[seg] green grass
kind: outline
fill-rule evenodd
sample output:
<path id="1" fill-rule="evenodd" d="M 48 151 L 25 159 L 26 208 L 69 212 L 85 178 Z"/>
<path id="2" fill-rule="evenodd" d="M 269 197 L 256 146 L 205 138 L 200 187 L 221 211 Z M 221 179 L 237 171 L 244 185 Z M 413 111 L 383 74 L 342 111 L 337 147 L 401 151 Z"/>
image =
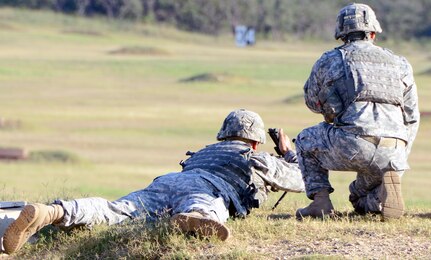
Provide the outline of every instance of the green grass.
<path id="1" fill-rule="evenodd" d="M 171 28 L 98 19 L 85 19 L 51 13 L 8 9 L 0 9 L 0 86 L 1 118 L 20 121 L 20 127 L 0 130 L 1 146 L 22 147 L 40 154 L 36 159 L 23 162 L 0 162 L 0 200 L 26 200 L 30 202 L 48 202 L 55 198 L 69 198 L 96 196 L 114 199 L 148 185 L 155 176 L 180 170 L 179 162 L 188 150 L 196 150 L 213 141 L 225 116 L 233 109 L 246 108 L 261 113 L 267 127 L 283 127 L 291 138 L 304 128 L 321 122 L 321 116 L 312 114 L 298 98 L 314 62 L 324 51 L 335 47 L 337 43 L 295 42 L 267 42 L 259 40 L 253 48 L 237 49 L 230 36 L 210 37 L 177 31 Z M 304 194 L 290 194 L 274 213 L 269 210 L 280 194 L 272 195 L 267 205 L 245 220 L 229 221 L 234 239 L 225 243 L 187 238 L 163 227 L 149 230 L 137 224 L 114 227 L 99 227 L 92 232 L 81 231 L 67 234 L 52 230 L 37 244 L 23 250 L 22 256 L 42 255 L 46 258 L 162 258 L 169 259 L 212 258 L 243 259 L 306 256 L 317 259 L 327 255 L 338 255 L 372 241 L 371 249 L 382 243 L 393 243 L 400 248 L 405 247 L 396 240 L 404 241 L 425 258 L 431 255 L 425 241 L 430 240 L 431 185 L 429 155 L 431 144 L 431 118 L 423 118 L 419 134 L 409 161 L 412 168 L 403 177 L 403 191 L 407 207 L 407 216 L 392 223 L 380 223 L 376 216 L 358 217 L 345 215 L 338 221 L 313 221 L 297 222 L 294 218 L 267 220 L 268 215 L 275 214 L 279 217 L 294 214 L 295 210 L 310 203 Z M 430 68 L 429 47 L 415 43 L 383 44 L 408 58 L 415 69 L 422 111 L 431 111 L 431 91 L 428 87 L 431 75 L 422 73 Z M 348 201 L 348 185 L 355 177 L 355 173 L 333 172 L 330 178 L 336 190 L 332 197 L 335 207 L 344 212 L 352 211 Z M 205 73 L 230 75 L 222 82 L 202 82 L 184 83 L 180 80 Z M 378 251 L 351 255 L 358 258 L 412 257 L 407 251 L 383 253 Z M 160 50 L 159 54 L 132 53 L 114 54 L 110 52 L 130 47 Z M 267 143 L 261 149 L 271 151 L 273 144 Z M 70 163 L 57 158 L 74 158 Z M 293 102 L 284 102 L 289 97 L 293 98 Z"/>

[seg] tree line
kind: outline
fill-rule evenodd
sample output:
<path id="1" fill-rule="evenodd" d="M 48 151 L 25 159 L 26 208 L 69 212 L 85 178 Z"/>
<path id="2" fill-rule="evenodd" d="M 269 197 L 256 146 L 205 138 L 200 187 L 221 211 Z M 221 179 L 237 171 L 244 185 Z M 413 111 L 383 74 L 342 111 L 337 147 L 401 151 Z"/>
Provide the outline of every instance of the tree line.
<path id="1" fill-rule="evenodd" d="M 0 0 L 0 6 L 9 6 L 39 9 L 49 9 L 60 12 L 82 16 L 105 16 L 111 19 L 128 19 L 143 22 L 165 23 L 174 25 L 179 29 L 215 35 L 227 32 L 237 25 L 244 25 L 253 27 L 260 36 L 275 39 L 284 39 L 288 37 L 302 38 L 314 38 L 331 39 L 333 36 L 336 17 L 339 9 L 352 1 L 340 0 Z M 431 0 L 363 0 L 362 2 L 370 5 L 375 11 L 384 31 L 382 35 L 383 38 L 408 39 L 419 37 L 431 37 L 431 14 L 430 16 Z"/>

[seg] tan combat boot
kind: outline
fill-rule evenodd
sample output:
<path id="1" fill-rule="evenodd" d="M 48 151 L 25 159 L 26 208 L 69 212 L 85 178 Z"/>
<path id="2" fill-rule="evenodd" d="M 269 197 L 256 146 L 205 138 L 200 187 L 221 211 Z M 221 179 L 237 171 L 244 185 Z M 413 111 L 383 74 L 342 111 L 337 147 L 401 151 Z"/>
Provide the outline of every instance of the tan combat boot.
<path id="1" fill-rule="evenodd" d="M 11 254 L 19 250 L 31 236 L 44 227 L 50 224 L 57 223 L 61 221 L 64 215 L 64 211 L 61 205 L 48 205 L 40 204 L 36 203 L 25 206 L 19 216 L 6 230 L 3 239 L 3 243 L 6 254 Z"/>
<path id="2" fill-rule="evenodd" d="M 207 237 L 215 235 L 221 240 L 223 241 L 227 240 L 230 236 L 230 230 L 226 226 L 219 222 L 209 218 L 204 217 L 201 213 L 197 212 L 191 212 L 189 213 L 182 213 L 176 214 L 171 217 L 170 221 L 173 226 L 178 226 L 181 231 L 185 233 L 190 232 L 194 232 L 203 237 Z"/>
<path id="3" fill-rule="evenodd" d="M 322 218 L 326 215 L 333 215 L 334 211 L 334 209 L 331 201 L 329 197 L 329 193 L 327 190 L 323 190 L 314 195 L 314 201 L 308 206 L 304 208 L 298 209 L 296 212 L 296 217 L 299 221 L 303 219 L 303 217 L 310 216 L 316 218 Z"/>
<path id="4" fill-rule="evenodd" d="M 399 218 L 403 215 L 404 211 L 404 202 L 402 197 L 401 188 L 401 179 L 397 173 L 393 171 L 389 171 L 384 173 L 383 177 L 382 182 L 378 196 L 382 204 L 382 220 L 393 218 Z"/>

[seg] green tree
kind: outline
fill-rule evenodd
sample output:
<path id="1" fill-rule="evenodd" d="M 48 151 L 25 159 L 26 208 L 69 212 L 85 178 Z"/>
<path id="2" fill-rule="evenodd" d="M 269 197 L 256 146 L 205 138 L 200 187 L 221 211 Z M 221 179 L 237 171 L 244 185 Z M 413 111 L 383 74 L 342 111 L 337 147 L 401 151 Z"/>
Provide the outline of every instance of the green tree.
<path id="1" fill-rule="evenodd" d="M 112 19 L 127 19 L 144 20 L 171 24 L 181 29 L 210 34 L 216 34 L 230 30 L 236 25 L 254 26 L 258 33 L 265 37 L 277 39 L 292 38 L 309 38 L 332 39 L 338 10 L 352 0 L 204 0 L 0 0 L 0 6 L 10 6 L 34 8 L 47 8 L 66 13 L 74 13 L 82 16 L 105 15 Z M 403 39 L 409 39 L 413 37 L 431 37 L 431 17 L 429 13 L 431 6 L 431 0 L 361 0 L 364 4 L 369 4 L 375 11 L 383 29 L 380 38 Z"/>

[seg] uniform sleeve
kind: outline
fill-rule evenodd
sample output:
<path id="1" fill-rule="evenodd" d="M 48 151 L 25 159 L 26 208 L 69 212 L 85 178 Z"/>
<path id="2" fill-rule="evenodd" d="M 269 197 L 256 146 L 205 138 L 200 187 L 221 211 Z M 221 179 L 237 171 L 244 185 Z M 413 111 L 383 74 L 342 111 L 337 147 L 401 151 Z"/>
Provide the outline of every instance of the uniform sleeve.
<path id="1" fill-rule="evenodd" d="M 312 112 L 319 113 L 323 114 L 322 105 L 319 99 L 320 92 L 324 91 L 328 91 L 328 89 L 333 83 L 335 81 L 339 79 L 345 75 L 344 64 L 343 60 L 341 56 L 341 52 L 337 50 L 332 50 L 324 53 L 314 65 L 311 72 L 309 77 L 304 86 L 304 94 L 305 102 L 307 106 Z"/>
<path id="2" fill-rule="evenodd" d="M 404 64 L 404 69 L 405 73 L 402 80 L 405 86 L 404 97 L 404 124 L 406 125 L 408 133 L 408 143 L 406 147 L 406 151 L 407 155 L 410 153 L 412 146 L 417 134 L 419 126 L 420 118 L 420 114 L 418 104 L 418 100 L 417 87 L 415 83 L 413 74 L 413 70 L 411 66 L 406 59 L 403 58 Z"/>
<path id="3" fill-rule="evenodd" d="M 304 184 L 301 173 L 299 167 L 297 163 L 289 163 L 283 158 L 279 158 L 272 156 L 265 152 L 253 154 L 250 161 L 253 171 L 264 180 L 266 185 L 271 187 L 274 190 L 280 190 L 294 192 L 304 192 L 305 190 Z"/>
<path id="4" fill-rule="evenodd" d="M 284 156 L 285 161 L 287 161 L 289 163 L 298 163 L 297 154 L 296 156 L 296 151 L 292 150 L 289 150 Z"/>
<path id="5" fill-rule="evenodd" d="M 318 78 L 319 71 L 320 67 L 320 60 L 314 64 L 314 65 L 311 72 L 309 77 L 306 82 L 304 86 L 304 97 L 306 106 L 313 112 L 316 113 L 321 113 L 321 107 L 318 96 L 321 88 L 320 82 L 321 82 Z"/>

